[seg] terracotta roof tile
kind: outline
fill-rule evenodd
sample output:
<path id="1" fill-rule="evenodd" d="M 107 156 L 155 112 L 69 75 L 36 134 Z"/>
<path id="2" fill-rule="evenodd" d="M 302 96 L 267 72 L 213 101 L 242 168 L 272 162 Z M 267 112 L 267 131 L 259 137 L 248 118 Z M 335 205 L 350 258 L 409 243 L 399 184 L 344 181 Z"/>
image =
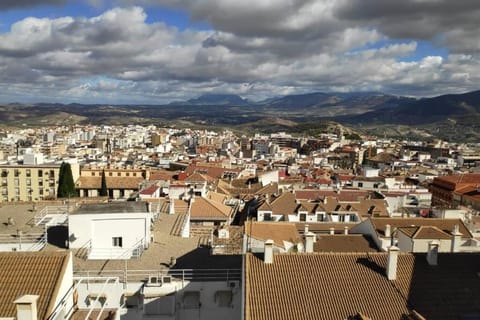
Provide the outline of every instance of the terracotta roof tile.
<path id="1" fill-rule="evenodd" d="M 462 233 L 462 238 L 472 238 L 472 235 L 465 225 L 461 219 L 452 219 L 430 218 L 371 218 L 370 221 L 379 236 L 384 236 L 385 232 L 385 228 L 388 223 L 392 229 L 395 228 L 404 227 L 429 226 L 436 227 L 441 230 L 449 234 L 453 230 L 455 225 L 459 225 L 459 232 Z"/>
<path id="2" fill-rule="evenodd" d="M 402 232 L 409 237 L 415 239 L 450 239 L 453 237 L 448 233 L 447 233 L 434 226 L 420 226 L 416 227 L 401 227 L 397 229 Z"/>
<path id="3" fill-rule="evenodd" d="M 191 205 L 190 214 L 190 218 L 193 220 L 210 219 L 227 221 L 231 214 L 233 210 L 232 208 L 221 203 L 218 203 L 209 199 L 197 197 Z"/>
<path id="4" fill-rule="evenodd" d="M 396 280 L 386 280 L 385 271 L 388 253 L 325 253 L 303 254 L 274 254 L 273 264 L 265 264 L 260 256 L 248 253 L 245 259 L 245 320 L 291 320 L 354 319 L 359 314 L 376 320 L 419 319 L 418 314 L 428 319 L 454 320 L 465 318 L 477 319 L 480 314 L 480 279 L 478 275 L 480 260 L 480 254 L 469 254 L 457 253 L 439 254 L 437 266 L 433 267 L 426 262 L 425 254 L 415 254 L 399 253 Z"/>
<path id="5" fill-rule="evenodd" d="M 107 189 L 138 189 L 139 185 L 144 179 L 141 177 L 111 177 L 107 176 L 106 179 Z M 101 189 L 101 177 L 94 177 L 80 176 L 76 183 L 76 188 L 83 189 Z"/>
<path id="6" fill-rule="evenodd" d="M 336 235 L 319 235 L 316 242 L 314 244 L 314 251 L 317 252 L 375 252 L 379 251 L 373 240 L 369 236 L 365 235 L 357 234 L 353 234 L 345 235 L 340 234 Z"/>
<path id="7" fill-rule="evenodd" d="M 66 270 L 66 266 L 69 260 L 69 253 L 65 251 L 61 252 L 0 252 L 0 317 L 16 317 L 16 305 L 12 302 L 20 296 L 27 294 L 38 295 L 37 305 L 38 319 L 42 320 L 47 318 L 53 310 L 53 300 L 59 289 L 60 283 Z"/>
<path id="8" fill-rule="evenodd" d="M 280 222 L 251 222 L 249 221 L 245 223 L 245 234 L 249 237 L 259 240 L 264 241 L 269 239 L 273 240 L 276 246 L 283 248 L 285 247 L 284 242 L 285 241 L 293 243 L 297 243 L 300 241 L 300 237 L 296 227 L 294 223 Z"/>

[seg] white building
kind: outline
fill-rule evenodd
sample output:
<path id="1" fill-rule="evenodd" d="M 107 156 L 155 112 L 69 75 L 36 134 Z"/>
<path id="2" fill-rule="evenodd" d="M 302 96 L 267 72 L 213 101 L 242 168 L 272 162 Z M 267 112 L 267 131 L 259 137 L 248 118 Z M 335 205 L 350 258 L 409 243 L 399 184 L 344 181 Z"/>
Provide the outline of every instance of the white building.
<path id="1" fill-rule="evenodd" d="M 114 203 L 90 204 L 81 207 L 69 217 L 69 247 L 73 249 L 85 249 L 88 259 L 128 259 L 137 257 L 149 246 L 151 239 L 151 224 L 152 214 L 149 209 L 149 204 L 142 202 L 118 202 Z"/>

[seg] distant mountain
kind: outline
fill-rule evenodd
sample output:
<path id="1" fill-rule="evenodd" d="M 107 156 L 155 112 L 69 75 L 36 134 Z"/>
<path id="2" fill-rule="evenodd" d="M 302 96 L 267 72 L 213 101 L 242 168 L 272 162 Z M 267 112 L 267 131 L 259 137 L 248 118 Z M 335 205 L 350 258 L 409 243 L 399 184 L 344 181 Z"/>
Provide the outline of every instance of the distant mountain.
<path id="1" fill-rule="evenodd" d="M 231 94 L 206 94 L 196 98 L 192 99 L 182 102 L 174 102 L 170 105 L 211 105 L 209 106 L 216 105 L 223 105 L 240 106 L 247 105 L 250 103 L 246 100 L 237 95 Z"/>
<path id="2" fill-rule="evenodd" d="M 449 94 L 431 98 L 416 99 L 373 92 L 351 93 L 315 93 L 277 97 L 254 103 L 248 101 L 236 95 L 224 94 L 207 94 L 191 100 L 164 105 L 96 105 L 48 103 L 0 105 L 0 126 L 15 127 L 55 125 L 60 124 L 105 124 L 116 125 L 153 123 L 160 126 L 209 127 L 227 127 L 244 132 L 258 131 L 263 132 L 288 131 L 306 135 L 316 131 L 322 121 L 331 121 L 355 127 L 365 133 L 384 136 L 429 137 L 433 136 L 453 141 L 480 141 L 480 90 L 463 94 Z"/>
<path id="3" fill-rule="evenodd" d="M 358 116 L 350 117 L 349 122 L 357 122 L 370 123 L 375 122 L 382 123 L 405 124 L 423 124 L 432 123 L 450 118 L 480 117 L 480 90 L 463 94 L 451 94 L 443 95 L 431 98 L 425 98 L 417 100 L 406 101 L 395 108 L 389 109 L 382 112 L 371 111 Z"/>
<path id="4" fill-rule="evenodd" d="M 325 93 L 317 92 L 315 93 L 297 95 L 289 95 L 284 97 L 269 99 L 259 103 L 260 105 L 277 108 L 290 110 L 295 109 L 312 108 L 323 109 L 335 107 L 340 107 L 348 109 L 361 109 L 362 112 L 366 112 L 372 110 L 396 107 L 400 104 L 414 100 L 412 98 L 400 97 L 372 92 L 348 93 Z M 359 112 L 351 112 L 355 113 Z"/>

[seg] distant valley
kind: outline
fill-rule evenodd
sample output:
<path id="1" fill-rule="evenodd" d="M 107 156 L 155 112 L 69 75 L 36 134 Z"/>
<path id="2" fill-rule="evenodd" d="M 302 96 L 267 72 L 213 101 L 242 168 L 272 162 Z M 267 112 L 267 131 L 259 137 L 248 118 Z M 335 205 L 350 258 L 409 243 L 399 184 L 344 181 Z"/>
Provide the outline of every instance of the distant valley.
<path id="1" fill-rule="evenodd" d="M 313 93 L 273 98 L 258 102 L 251 102 L 236 95 L 222 94 L 205 95 L 186 101 L 174 102 L 164 105 L 113 105 L 55 104 L 43 103 L 27 105 L 23 104 L 8 104 L 0 106 L 0 125 L 8 127 L 91 124 L 125 125 L 130 124 L 155 124 L 161 126 L 194 127 L 226 127 L 239 131 L 250 131 L 267 132 L 284 131 L 302 134 L 311 134 L 337 123 L 361 134 L 372 134 L 389 137 L 400 137 L 416 139 L 428 139 L 439 138 L 451 141 L 465 141 L 475 142 L 480 140 L 480 90 L 463 94 L 445 95 L 432 98 L 416 99 L 373 92 L 367 93 Z"/>

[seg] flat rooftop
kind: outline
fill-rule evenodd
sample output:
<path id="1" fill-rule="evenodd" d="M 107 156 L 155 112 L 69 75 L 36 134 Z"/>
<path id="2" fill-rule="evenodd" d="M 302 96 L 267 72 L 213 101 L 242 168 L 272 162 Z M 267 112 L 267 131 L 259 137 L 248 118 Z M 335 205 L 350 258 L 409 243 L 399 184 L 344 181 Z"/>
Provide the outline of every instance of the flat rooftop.
<path id="1" fill-rule="evenodd" d="M 114 213 L 143 213 L 148 212 L 148 203 L 140 201 L 125 201 L 121 202 L 98 203 L 94 204 L 84 204 L 71 214 L 91 214 Z"/>

